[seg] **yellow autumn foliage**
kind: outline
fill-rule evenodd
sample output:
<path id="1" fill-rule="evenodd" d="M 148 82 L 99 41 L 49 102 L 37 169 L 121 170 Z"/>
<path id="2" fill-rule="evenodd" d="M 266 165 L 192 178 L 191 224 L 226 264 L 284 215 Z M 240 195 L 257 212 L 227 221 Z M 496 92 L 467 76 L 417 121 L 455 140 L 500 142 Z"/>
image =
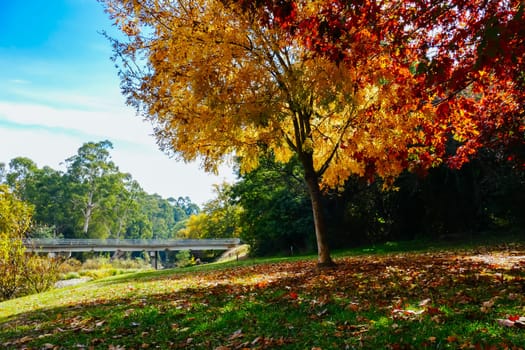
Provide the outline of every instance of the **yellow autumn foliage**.
<path id="1" fill-rule="evenodd" d="M 408 69 L 400 68 L 393 72 L 388 68 L 392 58 L 387 51 L 370 55 L 355 43 L 348 47 L 363 56 L 353 65 L 326 59 L 314 54 L 278 25 L 260 25 L 267 14 L 255 8 L 249 11 L 239 8 L 236 2 L 213 0 L 153 0 L 143 3 L 132 0 L 105 0 L 108 12 L 129 39 L 129 43 L 116 45 L 116 55 L 121 59 L 123 89 L 129 102 L 155 126 L 155 134 L 161 148 L 168 153 L 186 161 L 200 160 L 205 170 L 216 171 L 218 165 L 233 156 L 239 158 L 241 171 L 247 172 L 257 167 L 259 155 L 272 151 L 276 160 L 286 162 L 296 155 L 303 166 L 306 181 L 312 202 L 320 263 L 330 263 L 320 205 L 320 187 L 339 188 L 353 173 L 362 176 L 379 175 L 389 183 L 406 167 L 406 159 L 411 155 L 416 158 L 420 150 L 416 146 L 422 136 L 418 130 L 422 122 L 434 116 L 432 103 L 418 100 L 411 88 L 415 80 Z M 313 1 L 298 4 L 298 15 L 307 17 L 318 9 L 319 2 Z M 370 34 L 364 27 L 359 34 L 365 40 Z M 135 33 L 128 33 L 127 23 L 134 23 Z"/>
<path id="2" fill-rule="evenodd" d="M 312 153 L 315 168 L 324 186 L 338 187 L 352 174 L 365 175 L 366 159 L 376 159 L 378 175 L 387 178 L 398 174 L 404 167 L 388 153 L 392 148 L 398 152 L 407 147 L 419 122 L 432 114 L 430 108 L 426 111 L 408 109 L 404 115 L 388 113 L 392 104 L 405 103 L 411 107 L 409 81 L 404 87 L 380 82 L 394 77 L 386 69 L 387 56 L 371 57 L 367 67 L 350 67 L 313 56 L 278 28 L 263 28 L 254 13 L 246 14 L 229 2 L 204 0 L 154 1 L 148 7 L 131 0 L 109 1 L 105 3 L 124 32 L 123 23 L 136 23 L 140 33 L 131 36 L 130 52 L 143 52 L 147 71 L 132 87 L 137 88 L 129 93 L 130 101 L 141 109 L 154 124 L 159 143 L 165 151 L 187 161 L 201 159 L 205 170 L 215 171 L 218 165 L 234 153 L 241 161 L 241 171 L 249 171 L 257 166 L 261 150 L 271 150 L 279 161 L 287 161 L 296 153 Z M 359 77 L 364 71 L 378 76 L 374 84 L 360 84 Z M 305 15 L 316 9 L 316 1 L 301 8 Z"/>

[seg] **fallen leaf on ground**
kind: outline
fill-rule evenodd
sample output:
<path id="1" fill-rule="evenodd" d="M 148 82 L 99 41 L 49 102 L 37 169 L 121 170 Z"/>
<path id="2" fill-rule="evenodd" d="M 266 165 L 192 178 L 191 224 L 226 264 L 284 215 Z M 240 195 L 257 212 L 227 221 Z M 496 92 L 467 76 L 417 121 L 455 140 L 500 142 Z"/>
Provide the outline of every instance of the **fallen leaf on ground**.
<path id="1" fill-rule="evenodd" d="M 240 329 L 236 331 L 231 335 L 230 334 L 229 340 L 232 340 L 243 337 L 244 336 L 242 332 L 242 329 Z"/>

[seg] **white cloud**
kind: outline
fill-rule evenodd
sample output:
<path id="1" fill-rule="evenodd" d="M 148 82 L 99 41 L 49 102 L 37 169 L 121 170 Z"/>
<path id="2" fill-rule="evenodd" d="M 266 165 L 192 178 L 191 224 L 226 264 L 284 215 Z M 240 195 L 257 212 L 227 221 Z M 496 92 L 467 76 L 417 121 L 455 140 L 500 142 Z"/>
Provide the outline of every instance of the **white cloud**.
<path id="1" fill-rule="evenodd" d="M 137 180 L 148 193 L 157 193 L 166 198 L 170 197 L 189 196 L 193 202 L 201 205 L 214 197 L 212 190 L 213 185 L 225 181 L 232 183 L 234 180 L 234 176 L 229 168 L 225 166 L 221 168 L 218 176 L 206 173 L 195 163 L 185 163 L 170 159 L 160 151 L 156 152 L 135 152 L 115 146 L 113 153 L 113 159 L 122 172 L 128 172 L 132 174 L 133 178 Z"/>
<path id="2" fill-rule="evenodd" d="M 67 108 L 62 109 L 43 105 L 0 101 L 0 118 L 22 126 L 33 127 L 39 127 L 43 129 L 55 129 L 54 133 L 73 134 L 81 134 L 92 139 L 85 141 L 94 141 L 100 139 L 107 139 L 124 141 L 140 145 L 149 145 L 154 144 L 151 126 L 143 121 L 130 110 L 123 109 L 97 110 L 82 110 Z M 77 97 L 80 101 L 83 97 Z"/>
<path id="3" fill-rule="evenodd" d="M 65 135 L 59 135 L 44 131 L 35 132 L 34 130 L 14 129 L 0 127 L 0 162 L 8 163 L 12 159 L 16 157 L 26 157 L 32 159 L 39 167 L 48 166 L 58 170 L 65 170 L 61 164 L 65 159 L 75 154 L 79 146 L 78 140 L 73 137 Z"/>
<path id="4" fill-rule="evenodd" d="M 30 84 L 30 81 L 22 79 L 12 79 L 7 81 L 9 82 L 9 83 L 22 85 L 29 84 Z"/>

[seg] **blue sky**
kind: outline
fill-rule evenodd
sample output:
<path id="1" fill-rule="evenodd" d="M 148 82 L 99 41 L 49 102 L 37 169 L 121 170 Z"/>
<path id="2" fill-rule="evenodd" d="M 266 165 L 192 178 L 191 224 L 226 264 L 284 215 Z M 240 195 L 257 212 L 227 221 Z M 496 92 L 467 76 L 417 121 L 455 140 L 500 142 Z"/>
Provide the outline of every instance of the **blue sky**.
<path id="1" fill-rule="evenodd" d="M 212 185 L 226 180 L 230 182 L 235 178 L 227 167 L 217 176 L 212 176 L 199 169 L 198 164 L 186 164 L 173 160 L 158 150 L 149 124 L 124 104 L 124 98 L 120 93 L 117 71 L 110 59 L 112 53 L 109 41 L 101 34 L 103 30 L 115 36 L 116 31 L 97 0 L 0 0 L 0 162 L 8 163 L 13 157 L 22 156 L 32 159 L 40 167 L 47 165 L 57 169 L 63 169 L 61 162 L 73 155 L 84 142 L 109 139 L 114 145 L 112 153 L 113 159 L 121 171 L 131 173 L 147 192 L 160 194 L 164 197 L 189 196 L 197 205 L 213 198 Z"/>

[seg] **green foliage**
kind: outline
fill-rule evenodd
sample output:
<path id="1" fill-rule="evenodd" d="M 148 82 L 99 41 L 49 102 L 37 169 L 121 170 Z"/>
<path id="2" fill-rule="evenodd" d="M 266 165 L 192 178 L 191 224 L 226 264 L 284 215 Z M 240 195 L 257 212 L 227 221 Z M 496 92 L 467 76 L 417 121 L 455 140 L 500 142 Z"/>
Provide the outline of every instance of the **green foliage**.
<path id="1" fill-rule="evenodd" d="M 183 238 L 200 239 L 222 238 L 239 237 L 241 230 L 239 223 L 240 217 L 242 214 L 242 209 L 233 199 L 232 185 L 223 182 L 223 184 L 214 186 L 214 190 L 216 198 L 211 200 L 204 204 L 202 211 L 192 215 L 184 222 L 184 227 L 177 230 L 177 237 Z"/>
<path id="2" fill-rule="evenodd" d="M 66 172 L 57 171 L 49 167 L 38 168 L 32 160 L 22 157 L 11 159 L 8 169 L 3 162 L 0 171 L 0 183 L 4 182 L 17 197 L 34 206 L 34 224 L 29 233 L 32 237 L 101 238 L 169 238 L 174 236 L 177 225 L 191 215 L 199 212 L 199 208 L 187 197 L 165 199 L 157 195 L 146 194 L 130 174 L 121 173 L 111 159 L 110 151 L 113 145 L 108 141 L 84 143 L 78 150 L 77 154 L 65 160 L 67 167 Z"/>
<path id="3" fill-rule="evenodd" d="M 214 192 L 216 197 L 204 204 L 201 213 L 205 213 L 208 217 L 209 222 L 208 224 L 209 228 L 207 233 L 201 238 L 222 238 L 239 237 L 240 234 L 239 219 L 243 209 L 234 201 L 233 186 L 225 182 L 219 185 L 214 185 Z"/>
<path id="4" fill-rule="evenodd" d="M 312 212 L 302 175 L 301 167 L 295 162 L 284 164 L 278 163 L 269 158 L 265 158 L 260 160 L 260 166 L 255 170 L 249 173 L 240 175 L 240 180 L 233 187 L 232 194 L 243 209 L 240 213 L 241 238 L 251 246 L 251 254 L 258 256 L 274 254 L 278 252 L 291 253 L 292 246 L 295 252 L 309 250 L 313 244 L 311 240 L 312 234 Z"/>
<path id="5" fill-rule="evenodd" d="M 172 205 L 173 206 L 178 208 L 182 212 L 178 218 L 179 218 L 179 220 L 192 215 L 194 214 L 198 214 L 200 212 L 200 208 L 190 200 L 190 198 L 186 196 L 187 197 L 180 197 L 176 200 L 173 198 L 168 198 L 168 200 Z"/>
<path id="6" fill-rule="evenodd" d="M 0 234 L 12 239 L 22 239 L 30 228 L 33 209 L 31 205 L 22 201 L 13 194 L 5 184 L 0 184 Z"/>
<path id="7" fill-rule="evenodd" d="M 29 236 L 32 238 L 63 238 L 63 235 L 59 234 L 57 236 L 57 228 L 53 226 L 41 225 L 36 224 L 38 225 L 33 225 L 30 232 L 29 231 Z"/>
<path id="8" fill-rule="evenodd" d="M 187 267 L 192 266 L 196 264 L 196 261 L 189 250 L 181 250 L 175 255 L 176 265 L 176 266 L 181 268 L 183 267 Z"/>
<path id="9" fill-rule="evenodd" d="M 24 278 L 23 277 L 23 267 L 26 262 L 24 254 L 25 248 L 20 239 L 12 239 L 7 235 L 2 233 L 0 236 L 0 300 L 5 299 L 9 299 L 23 289 Z"/>
<path id="10" fill-rule="evenodd" d="M 143 193 L 138 199 L 139 205 L 141 206 L 144 217 L 147 220 L 145 224 L 143 223 L 139 224 L 140 228 L 147 230 L 149 225 L 151 228 L 152 237 L 143 237 L 148 238 L 164 239 L 172 237 L 173 229 L 175 225 L 175 215 L 181 213 L 174 207 L 173 207 L 169 200 L 163 198 L 157 194 L 150 195 L 150 194 Z M 148 231 L 142 231 L 145 233 Z"/>
<path id="11" fill-rule="evenodd" d="M 31 226 L 33 207 L 17 198 L 8 188 L 6 184 L 0 184 L 0 299 L 8 299 L 15 296 L 41 292 L 51 287 L 57 279 L 59 261 L 57 260 L 26 254 L 23 241 Z"/>
<path id="12" fill-rule="evenodd" d="M 118 167 L 111 161 L 111 157 L 109 151 L 113 146 L 108 140 L 96 143 L 92 142 L 86 143 L 79 148 L 75 156 L 66 159 L 67 171 L 70 180 L 73 205 L 75 209 L 78 227 L 76 231 L 83 235 L 80 237 L 99 238 L 106 238 L 110 234 L 107 229 L 108 225 L 105 221 L 110 217 L 109 213 L 113 211 L 117 195 L 122 189 L 122 174 L 118 171 Z"/>
<path id="13" fill-rule="evenodd" d="M 120 275 L 139 271 L 152 269 L 152 268 L 148 261 L 141 258 L 127 259 L 111 259 L 106 256 L 100 256 L 98 257 L 88 259 L 82 263 L 75 259 L 67 259 L 57 268 L 61 278 L 65 280 L 75 278 L 84 277 L 88 277 L 92 279 L 99 279 L 111 276 Z"/>
<path id="14" fill-rule="evenodd" d="M 39 168 L 30 159 L 19 157 L 0 168 L 3 184 L 2 191 L 18 201 L 24 200 L 25 205 L 20 207 L 2 206 L 0 213 L 4 227 L 10 221 L 9 231 L 21 237 L 28 235 L 35 237 L 86 237 L 93 236 L 113 238 L 209 238 L 240 237 L 252 246 L 251 255 L 290 254 L 292 245 L 295 253 L 310 251 L 316 246 L 312 239 L 312 213 L 301 168 L 294 159 L 287 166 L 273 161 L 272 157 L 261 159 L 259 168 L 251 173 L 239 175 L 238 183 L 231 185 L 222 184 L 215 188 L 216 197 L 205 204 L 202 211 L 186 197 L 164 199 L 160 196 L 147 194 L 130 175 L 120 173 L 114 164 L 108 167 L 112 169 L 111 177 L 101 169 L 92 171 L 106 179 L 97 179 L 99 195 L 92 197 L 97 206 L 90 217 L 87 236 L 81 232 L 85 218 L 80 206 L 84 201 L 77 174 L 73 167 L 64 173 L 47 167 Z M 518 231 L 525 227 L 523 211 L 525 204 L 525 179 L 523 173 L 502 161 L 496 152 L 483 151 L 476 160 L 458 170 L 450 170 L 443 166 L 434 169 L 425 177 L 405 172 L 395 182 L 396 191 L 384 191 L 382 181 L 371 182 L 350 178 L 340 192 L 335 191 L 323 192 L 323 199 L 330 243 L 341 248 L 374 242 L 378 244 L 387 240 L 434 239 L 445 237 L 471 238 L 480 232 L 496 229 Z M 100 158 L 108 162 L 109 144 L 89 143 L 102 149 Z M 24 220 L 26 209 L 32 212 L 32 221 Z M 87 153 L 80 151 L 71 161 Z M 21 215 L 12 215 L 18 209 Z"/>
<path id="15" fill-rule="evenodd" d="M 9 167 L 10 171 L 6 174 L 6 182 L 22 200 L 25 200 L 27 193 L 33 191 L 35 188 L 34 177 L 33 175 L 37 168 L 36 164 L 30 159 L 25 157 L 18 157 L 13 159 L 9 163 Z"/>
<path id="16" fill-rule="evenodd" d="M 28 294 L 39 293 L 52 288 L 59 277 L 59 267 L 62 263 L 62 259 L 56 258 L 44 257 L 36 255 L 26 255 L 23 272 L 24 284 L 24 294 Z"/>
<path id="17" fill-rule="evenodd" d="M 323 193 L 330 243 L 340 248 L 396 240 L 426 239 L 435 240 L 451 237 L 470 239 L 474 236 L 488 230 L 509 230 L 522 232 L 525 227 L 523 212 L 525 205 L 525 179 L 523 173 L 500 161 L 494 153 L 486 151 L 477 159 L 457 170 L 452 170 L 442 166 L 431 170 L 427 176 L 405 172 L 395 181 L 394 188 L 385 190 L 383 181 L 369 181 L 351 176 L 340 191 L 327 191 Z M 311 214 L 300 169 L 275 163 L 270 159 L 263 160 L 258 169 L 248 174 L 242 174 L 232 193 L 232 199 L 236 199 L 243 209 L 241 213 L 241 238 L 252 246 L 251 254 L 258 256 L 278 253 L 290 253 L 290 245 L 295 245 L 295 251 L 308 250 L 313 244 L 309 239 Z"/>
<path id="18" fill-rule="evenodd" d="M 61 280 L 68 280 L 80 278 L 80 274 L 76 272 L 69 272 L 65 274 L 61 274 L 60 277 Z"/>
<path id="19" fill-rule="evenodd" d="M 32 207 L 28 204 L 18 199 L 8 188 L 6 184 L 0 184 L 0 299 L 6 299 L 11 297 L 23 289 L 24 280 L 23 273 L 26 261 L 25 254 L 25 248 L 22 241 L 31 224 Z"/>

